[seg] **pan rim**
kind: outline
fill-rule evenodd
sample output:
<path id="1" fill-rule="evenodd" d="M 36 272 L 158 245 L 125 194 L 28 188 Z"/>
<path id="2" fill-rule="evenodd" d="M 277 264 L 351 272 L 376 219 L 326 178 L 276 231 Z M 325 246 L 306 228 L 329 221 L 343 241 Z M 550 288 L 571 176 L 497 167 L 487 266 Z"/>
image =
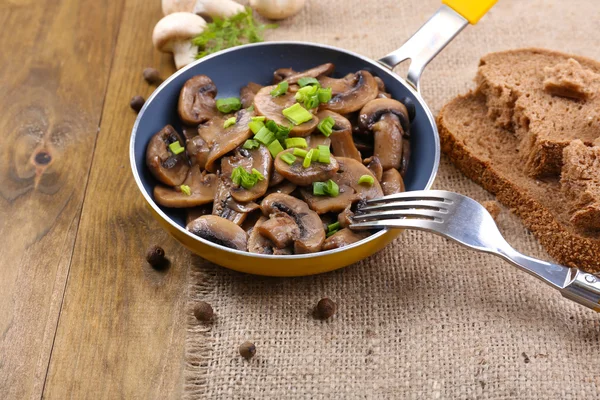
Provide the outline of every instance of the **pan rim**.
<path id="1" fill-rule="evenodd" d="M 427 104 L 419 93 L 401 77 L 386 66 L 374 60 L 352 51 L 329 45 L 304 41 L 270 41 L 266 42 L 253 43 L 226 49 L 204 57 L 190 64 L 175 72 L 153 91 L 144 104 L 137 117 L 132 129 L 129 148 L 130 165 L 137 187 L 149 206 L 165 221 L 172 227 L 193 240 L 209 246 L 215 249 L 245 257 L 260 259 L 289 260 L 310 259 L 334 255 L 363 245 L 369 242 L 380 238 L 390 231 L 387 229 L 383 229 L 353 244 L 335 249 L 306 254 L 288 255 L 280 255 L 258 254 L 237 250 L 222 246 L 192 234 L 173 220 L 159 207 L 146 190 L 138 173 L 135 158 L 135 142 L 139 125 L 148 106 L 161 91 L 180 75 L 199 64 L 228 53 L 251 47 L 259 47 L 277 45 L 298 45 L 321 48 L 347 54 L 359 59 L 375 67 L 378 71 L 389 75 L 389 77 L 398 81 L 411 92 L 413 98 L 421 104 L 433 130 L 435 147 L 434 162 L 431 174 L 424 190 L 429 190 L 433 184 L 437 175 L 440 163 L 441 147 L 439 135 L 433 114 Z"/>

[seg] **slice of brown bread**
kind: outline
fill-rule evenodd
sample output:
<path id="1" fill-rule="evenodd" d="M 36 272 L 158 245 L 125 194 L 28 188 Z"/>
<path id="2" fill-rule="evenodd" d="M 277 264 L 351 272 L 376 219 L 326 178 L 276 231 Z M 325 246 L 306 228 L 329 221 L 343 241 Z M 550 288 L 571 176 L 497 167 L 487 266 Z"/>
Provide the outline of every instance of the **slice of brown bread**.
<path id="1" fill-rule="evenodd" d="M 476 79 L 478 90 L 485 95 L 488 108 L 488 116 L 492 118 L 497 126 L 505 128 L 515 133 L 521 139 L 520 150 L 528 175 L 534 177 L 559 176 L 562 165 L 563 150 L 573 139 L 580 139 L 589 146 L 600 134 L 600 63 L 590 59 L 542 49 L 520 49 L 488 54 L 481 59 Z"/>
<path id="2" fill-rule="evenodd" d="M 443 107 L 438 117 L 438 124 L 443 150 L 457 167 L 468 177 L 495 195 L 499 201 L 508 207 L 522 219 L 526 227 L 531 230 L 551 256 L 563 264 L 578 267 L 591 272 L 600 272 L 600 232 L 591 232 L 580 229 L 571 222 L 570 206 L 562 194 L 558 178 L 541 181 L 535 180 L 528 176 L 523 163 L 519 163 L 519 138 L 511 131 L 497 126 L 488 116 L 489 112 L 484 94 L 478 93 L 470 93 L 454 99 Z"/>

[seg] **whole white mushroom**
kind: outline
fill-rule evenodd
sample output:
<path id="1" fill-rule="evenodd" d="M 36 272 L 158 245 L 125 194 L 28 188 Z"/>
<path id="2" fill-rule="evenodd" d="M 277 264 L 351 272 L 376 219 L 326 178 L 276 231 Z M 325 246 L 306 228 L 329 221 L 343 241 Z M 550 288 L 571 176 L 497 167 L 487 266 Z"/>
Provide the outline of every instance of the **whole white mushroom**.
<path id="1" fill-rule="evenodd" d="M 194 61 L 197 54 L 197 47 L 192 44 L 191 39 L 203 32 L 206 27 L 206 23 L 203 18 L 193 13 L 185 12 L 175 12 L 164 17 L 157 23 L 154 29 L 152 39 L 155 48 L 162 52 L 169 52 L 173 54 L 175 65 L 177 70 Z"/>
<path id="2" fill-rule="evenodd" d="M 211 17 L 228 18 L 245 11 L 244 6 L 232 0 L 162 0 L 162 7 L 164 15 L 166 15 L 177 12 L 188 12 L 197 14 L 206 17 Z"/>
<path id="3" fill-rule="evenodd" d="M 250 0 L 250 5 L 257 13 L 266 18 L 277 20 L 288 18 L 298 13 L 305 5 L 305 0 Z"/>

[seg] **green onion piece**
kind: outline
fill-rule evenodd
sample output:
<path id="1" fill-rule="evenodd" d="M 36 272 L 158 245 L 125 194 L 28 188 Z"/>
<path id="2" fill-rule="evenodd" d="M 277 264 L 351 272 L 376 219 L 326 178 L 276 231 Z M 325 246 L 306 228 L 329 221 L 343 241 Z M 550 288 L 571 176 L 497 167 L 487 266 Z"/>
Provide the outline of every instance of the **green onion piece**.
<path id="1" fill-rule="evenodd" d="M 326 236 L 327 238 L 333 235 L 339 231 L 340 230 L 336 230 L 332 231 L 328 231 L 326 234 Z"/>
<path id="2" fill-rule="evenodd" d="M 279 141 L 275 140 L 274 140 L 268 145 L 268 149 L 273 157 L 274 158 L 281 152 L 284 150 L 282 146 Z"/>
<path id="3" fill-rule="evenodd" d="M 318 94 L 317 92 L 318 99 L 320 103 L 326 103 L 330 101 L 332 97 L 332 88 L 328 87 L 330 88 L 322 88 L 318 89 Z"/>
<path id="4" fill-rule="evenodd" d="M 293 153 L 294 156 L 298 156 L 304 158 L 308 153 L 308 151 L 298 148 L 294 148 Z"/>
<path id="5" fill-rule="evenodd" d="M 232 182 L 237 185 L 239 185 L 241 184 L 242 176 L 247 173 L 242 167 L 237 167 L 232 171 L 231 178 Z"/>
<path id="6" fill-rule="evenodd" d="M 281 155 L 280 158 L 289 165 L 291 165 L 296 161 L 296 157 L 292 154 L 290 153 L 285 153 Z"/>
<path id="7" fill-rule="evenodd" d="M 374 181 L 374 180 L 373 176 L 369 175 L 363 175 L 359 178 L 358 183 L 360 184 L 365 183 L 369 185 L 369 186 L 373 185 Z"/>
<path id="8" fill-rule="evenodd" d="M 333 126 L 335 125 L 335 120 L 330 116 L 329 116 L 322 120 L 321 120 L 317 126 L 317 129 L 327 137 L 331 136 Z"/>
<path id="9" fill-rule="evenodd" d="M 286 148 L 290 148 L 295 147 L 305 148 L 308 146 L 305 138 L 297 137 L 293 137 L 295 138 L 291 138 L 285 139 L 285 142 Z"/>
<path id="10" fill-rule="evenodd" d="M 306 155 L 303 161 L 303 164 L 302 164 L 304 168 L 308 168 L 311 164 L 313 155 L 314 153 L 314 149 L 311 149 Z"/>
<path id="11" fill-rule="evenodd" d="M 254 168 L 252 168 L 251 172 L 252 174 L 257 176 L 259 181 L 261 181 L 265 179 L 263 174 L 261 172 Z"/>
<path id="12" fill-rule="evenodd" d="M 248 125 L 251 130 L 254 134 L 258 133 L 265 125 L 263 122 L 259 121 L 251 121 Z"/>
<path id="13" fill-rule="evenodd" d="M 317 95 L 319 87 L 315 86 L 307 86 L 300 89 L 296 92 L 295 99 L 299 102 L 305 102 L 310 98 L 315 96 L 318 97 L 318 95 Z"/>
<path id="14" fill-rule="evenodd" d="M 176 141 L 168 145 L 170 151 L 175 155 L 177 155 L 181 153 L 185 150 L 178 141 Z"/>
<path id="15" fill-rule="evenodd" d="M 245 141 L 242 147 L 245 149 L 251 150 L 259 147 L 260 145 L 261 144 L 257 141 L 252 139 L 249 139 Z"/>
<path id="16" fill-rule="evenodd" d="M 191 188 L 187 185 L 180 185 L 180 188 L 181 192 L 188 196 L 191 196 Z"/>
<path id="17" fill-rule="evenodd" d="M 278 84 L 276 88 L 271 91 L 270 93 L 272 97 L 277 97 L 287 93 L 288 88 L 289 86 L 288 82 L 284 81 Z"/>
<path id="18" fill-rule="evenodd" d="M 312 77 L 303 77 L 298 80 L 298 83 L 300 87 L 304 87 L 308 85 L 316 85 L 319 87 L 320 87 L 320 83 L 319 82 L 316 78 Z"/>
<path id="19" fill-rule="evenodd" d="M 265 116 L 253 116 L 255 117 L 251 117 L 252 122 L 253 121 L 257 121 L 264 122 L 266 118 Z"/>
<path id="20" fill-rule="evenodd" d="M 336 222 L 331 224 L 327 226 L 328 232 L 340 230 L 341 226 L 339 222 Z"/>
<path id="21" fill-rule="evenodd" d="M 239 110 L 241 107 L 241 103 L 239 98 L 235 97 L 230 97 L 232 98 L 228 98 L 218 99 L 216 102 L 216 106 L 219 111 L 223 113 L 228 113 Z"/>
<path id="22" fill-rule="evenodd" d="M 254 139 L 267 146 L 271 144 L 275 139 L 275 138 L 274 134 L 266 127 L 264 127 L 259 130 L 254 137 Z"/>
<path id="23" fill-rule="evenodd" d="M 280 141 L 281 144 L 284 144 L 285 140 L 288 136 L 290 132 L 291 129 L 287 127 L 278 124 L 271 120 L 268 120 L 265 125 L 270 131 L 274 133 L 276 139 Z"/>
<path id="24" fill-rule="evenodd" d="M 319 155 L 317 160 L 318 162 L 323 163 L 329 164 L 330 162 L 330 151 L 329 146 L 322 145 L 318 145 Z"/>
<path id="25" fill-rule="evenodd" d="M 339 194 L 339 186 L 331 179 L 326 182 L 327 186 L 326 191 L 327 194 L 333 197 L 337 197 Z"/>
<path id="26" fill-rule="evenodd" d="M 231 127 L 229 126 L 235 125 L 236 121 L 236 117 L 231 117 L 224 121 L 224 123 L 223 127 L 226 128 Z"/>
<path id="27" fill-rule="evenodd" d="M 295 125 L 299 125 L 306 122 L 312 120 L 313 115 L 300 105 L 300 104 L 296 103 L 282 111 L 283 115 Z"/>
<path id="28" fill-rule="evenodd" d="M 241 182 L 241 186 L 245 189 L 250 189 L 255 186 L 258 180 L 258 177 L 245 171 L 245 175 L 242 175 Z"/>
<path id="29" fill-rule="evenodd" d="M 319 106 L 319 101 L 318 96 L 314 95 L 307 98 L 304 102 L 304 104 L 305 108 L 310 109 L 315 108 Z"/>
<path id="30" fill-rule="evenodd" d="M 318 161 L 320 152 L 318 148 L 315 148 L 310 150 L 312 151 L 312 156 L 311 161 Z"/>
<path id="31" fill-rule="evenodd" d="M 313 182 L 313 195 L 319 196 L 323 196 L 327 194 L 326 193 L 325 191 L 327 187 L 326 183 L 322 182 Z"/>

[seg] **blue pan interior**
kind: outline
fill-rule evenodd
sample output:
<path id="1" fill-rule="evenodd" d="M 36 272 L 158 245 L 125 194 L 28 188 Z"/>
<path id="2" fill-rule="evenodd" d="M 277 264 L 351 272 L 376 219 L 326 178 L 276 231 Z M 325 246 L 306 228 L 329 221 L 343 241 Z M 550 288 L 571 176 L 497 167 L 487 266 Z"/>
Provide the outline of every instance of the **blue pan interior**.
<path id="1" fill-rule="evenodd" d="M 367 70 L 383 80 L 389 93 L 396 99 L 404 97 L 412 98 L 416 108 L 416 116 L 411 126 L 411 157 L 405 180 L 406 190 L 423 190 L 437 170 L 436 142 L 437 133 L 432 125 L 429 113 L 411 91 L 400 82 L 397 77 L 384 67 L 374 62 L 343 50 L 307 43 L 263 43 L 259 45 L 240 47 L 202 60 L 175 74 L 155 91 L 140 113 L 134 127 L 134 135 L 133 152 L 136 169 L 146 192 L 151 199 L 153 188 L 157 183 L 145 166 L 145 150 L 150 138 L 167 124 L 171 124 L 180 132 L 181 125 L 177 113 L 177 106 L 179 93 L 186 80 L 198 74 L 205 74 L 214 81 L 218 89 L 218 98 L 239 96 L 239 89 L 251 81 L 265 85 L 271 84 L 274 69 L 290 67 L 299 71 L 311 68 L 317 65 L 329 62 L 334 63 L 336 68 L 333 77 L 339 77 L 363 69 Z M 181 226 L 185 226 L 185 211 L 176 209 L 162 208 L 165 213 Z"/>

